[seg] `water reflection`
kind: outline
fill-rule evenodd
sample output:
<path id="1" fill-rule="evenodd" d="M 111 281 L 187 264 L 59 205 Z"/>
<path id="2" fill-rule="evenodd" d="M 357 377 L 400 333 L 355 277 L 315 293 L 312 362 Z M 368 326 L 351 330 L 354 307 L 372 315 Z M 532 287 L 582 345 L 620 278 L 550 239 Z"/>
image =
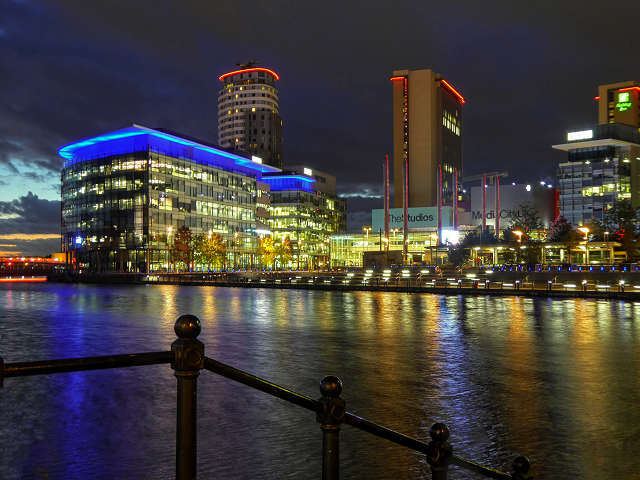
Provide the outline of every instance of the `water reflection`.
<path id="1" fill-rule="evenodd" d="M 387 293 L 302 291 L 163 286 L 108 287 L 76 285 L 25 284 L 0 286 L 0 355 L 7 361 L 166 350 L 174 339 L 173 324 L 180 314 L 191 313 L 201 317 L 207 355 L 313 397 L 319 397 L 318 382 L 327 373 L 339 374 L 349 411 L 424 440 L 432 423 L 443 420 L 449 424 L 456 453 L 507 470 L 517 453 L 532 457 L 536 478 L 633 478 L 638 452 L 640 343 L 637 325 L 638 306 L 629 303 L 582 300 L 559 300 L 510 297 L 451 297 Z M 159 366 L 7 380 L 0 393 L 1 433 L 0 478 L 173 478 L 175 381 L 168 366 Z M 312 414 L 204 371 L 199 381 L 199 470 L 201 478 L 314 478 L 320 470 L 320 430 Z M 345 426 L 342 433 L 341 464 L 344 478 L 431 478 L 423 457 Z M 476 478 L 456 470 L 450 478 Z"/>

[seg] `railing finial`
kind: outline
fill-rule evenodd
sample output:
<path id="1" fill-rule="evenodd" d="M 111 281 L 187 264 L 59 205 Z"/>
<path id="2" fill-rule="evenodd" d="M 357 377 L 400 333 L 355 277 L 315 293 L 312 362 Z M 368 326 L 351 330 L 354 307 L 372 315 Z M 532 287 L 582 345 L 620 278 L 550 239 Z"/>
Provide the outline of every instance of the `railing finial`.
<path id="1" fill-rule="evenodd" d="M 453 459 L 453 446 L 447 441 L 450 435 L 447 425 L 443 423 L 434 423 L 430 430 L 430 435 L 432 439 L 427 448 L 427 461 L 431 468 L 432 474 L 432 480 L 447 480 L 448 467 L 451 463 Z"/>
<path id="2" fill-rule="evenodd" d="M 515 473 L 514 473 L 513 477 L 517 479 L 531 479 L 533 478 L 531 474 L 528 474 L 531 465 L 529 459 L 525 456 L 518 456 L 513 462 L 512 466 Z"/>
<path id="3" fill-rule="evenodd" d="M 193 315 L 186 314 L 179 317 L 176 322 L 174 326 L 174 330 L 177 336 L 182 339 L 192 339 L 197 338 L 201 331 L 201 322 L 197 317 Z"/>
<path id="4" fill-rule="evenodd" d="M 332 375 L 329 375 L 324 377 L 320 383 L 320 391 L 323 397 L 331 398 L 335 398 L 339 397 L 342 391 L 342 384 L 340 379 L 336 376 Z"/>

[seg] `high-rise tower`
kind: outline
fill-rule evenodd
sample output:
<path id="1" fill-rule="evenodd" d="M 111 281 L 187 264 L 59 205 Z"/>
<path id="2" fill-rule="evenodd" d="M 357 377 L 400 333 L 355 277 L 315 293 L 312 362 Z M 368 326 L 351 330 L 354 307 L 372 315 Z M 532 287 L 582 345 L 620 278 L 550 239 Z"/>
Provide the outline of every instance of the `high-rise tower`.
<path id="1" fill-rule="evenodd" d="M 394 208 L 403 207 L 403 165 L 407 161 L 408 207 L 424 207 L 436 205 L 438 198 L 437 191 L 438 179 L 441 169 L 442 201 L 447 204 L 452 201 L 456 185 L 461 185 L 463 161 L 462 154 L 462 105 L 466 100 L 440 75 L 436 74 L 431 70 L 422 70 L 416 71 L 403 70 L 395 71 L 391 79 L 393 84 L 394 166 Z M 457 175 L 457 182 L 453 181 Z"/>
<path id="2" fill-rule="evenodd" d="M 276 73 L 268 69 L 253 67 L 254 62 L 237 66 L 241 69 L 221 75 L 219 79 L 223 82 L 223 87 L 218 94 L 218 142 L 220 146 L 238 149 L 262 158 L 263 163 L 278 167 L 282 167 L 282 119 L 279 115 L 278 91 L 275 87 L 275 81 L 280 79 Z"/>

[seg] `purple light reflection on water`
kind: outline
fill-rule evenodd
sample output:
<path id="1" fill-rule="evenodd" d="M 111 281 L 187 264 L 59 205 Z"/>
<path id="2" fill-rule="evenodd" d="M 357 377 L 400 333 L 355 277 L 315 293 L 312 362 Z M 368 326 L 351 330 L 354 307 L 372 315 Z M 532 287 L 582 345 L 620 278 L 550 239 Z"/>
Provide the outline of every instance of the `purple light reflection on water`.
<path id="1" fill-rule="evenodd" d="M 341 377 L 348 411 L 412 436 L 427 439 L 429 426 L 438 420 L 450 425 L 455 453 L 505 471 L 518 453 L 532 458 L 536 478 L 631 478 L 640 453 L 637 440 L 640 433 L 640 362 L 636 304 L 619 302 L 419 295 L 240 289 L 166 286 L 103 286 L 36 284 L 0 285 L 0 354 L 6 362 L 166 350 L 174 339 L 173 324 L 181 313 L 195 313 L 202 321 L 206 355 L 312 397 L 319 397 L 318 381 L 329 372 Z M 5 380 L 0 396 L 0 478 L 172 478 L 174 474 L 175 379 L 168 365 Z M 199 478 L 318 478 L 320 469 L 321 432 L 312 413 L 203 371 L 199 381 Z M 423 457 L 345 426 L 341 435 L 341 470 L 344 478 L 431 478 Z M 478 478 L 456 470 L 450 478 Z"/>

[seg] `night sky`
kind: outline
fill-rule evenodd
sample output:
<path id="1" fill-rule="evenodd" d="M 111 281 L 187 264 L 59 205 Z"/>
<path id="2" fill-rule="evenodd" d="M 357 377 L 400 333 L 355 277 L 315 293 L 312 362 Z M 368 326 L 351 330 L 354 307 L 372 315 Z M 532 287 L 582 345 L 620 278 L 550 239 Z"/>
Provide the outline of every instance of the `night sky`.
<path id="1" fill-rule="evenodd" d="M 0 255 L 12 252 L 41 256 L 60 250 L 60 172 L 63 160 L 56 152 L 61 145 L 135 124 L 169 129 L 217 143 L 217 93 L 221 87 L 219 76 L 236 68 L 234 64 L 255 59 L 279 74 L 280 113 L 284 123 L 284 165 L 306 165 L 337 176 L 339 194 L 348 197 L 348 229 L 353 232 L 369 221 L 371 208 L 382 208 L 381 172 L 385 154 L 392 154 L 392 86 L 389 78 L 395 70 L 433 69 L 453 85 L 466 99 L 463 111 L 464 133 L 464 176 L 495 171 L 509 171 L 508 182 L 556 182 L 555 170 L 567 155 L 550 147 L 566 139 L 565 130 L 597 123 L 597 85 L 639 79 L 640 1 L 634 0 L 608 1 L 472 1 L 316 2 L 294 1 L 62 1 L 0 0 Z"/>

